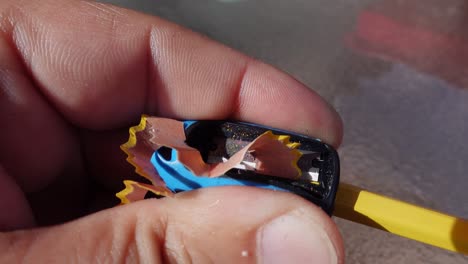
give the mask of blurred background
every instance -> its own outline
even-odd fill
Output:
[[[287,0],[107,0],[103,1],[162,17],[182,25],[286,71],[325,97],[340,112],[345,124],[344,142],[339,151],[342,162],[342,180],[383,194],[468,219],[468,30],[468,0],[337,0],[333,1]],[[348,263],[468,263],[468,258],[340,219],[335,218],[344,237]]]

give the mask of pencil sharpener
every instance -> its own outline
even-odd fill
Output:
[[[241,122],[221,121],[188,121],[184,123],[187,145],[197,149],[206,163],[218,163],[229,158],[245,146],[267,131],[277,135],[286,135],[290,137],[290,142],[300,143],[298,149],[302,154],[297,162],[302,174],[295,180],[260,174],[248,166],[232,168],[226,173],[226,177],[234,180],[238,183],[249,185],[290,192],[300,196],[321,207],[327,214],[332,215],[334,202],[339,182],[340,173],[339,157],[334,148],[317,139],[286,131],[260,125]]]

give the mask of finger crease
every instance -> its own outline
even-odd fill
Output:
[[[244,84],[246,80],[247,73],[249,69],[252,62],[252,60],[251,59],[247,59],[242,67],[239,77],[234,88],[235,90],[233,94],[234,96],[231,111],[230,110],[231,115],[230,118],[235,118],[233,117],[237,116],[240,111],[241,103],[241,95]]]

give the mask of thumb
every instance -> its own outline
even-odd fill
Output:
[[[0,248],[5,249],[0,257],[0,262],[11,263],[23,262],[60,263],[82,262],[86,263],[97,262],[101,263],[128,262],[159,263],[163,262],[180,263],[255,263],[332,263],[343,262],[343,249],[341,237],[331,219],[317,207],[299,197],[285,193],[245,187],[210,188],[179,194],[175,198],[151,199],[109,209],[63,225],[38,229],[5,233],[0,236]]]

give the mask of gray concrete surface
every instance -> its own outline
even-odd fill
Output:
[[[163,17],[207,35],[212,38],[285,70],[318,92],[337,108],[345,123],[345,133],[343,145],[339,151],[342,161],[342,180],[380,193],[463,217],[468,219],[468,143],[468,90],[446,81],[434,74],[419,70],[410,63],[389,61],[355,52],[344,44],[345,36],[354,30],[358,16],[370,5],[380,5],[378,0],[343,0],[327,1],[291,0],[287,1],[271,0],[218,1],[214,0],[106,0],[113,3]],[[442,250],[339,219],[335,219],[345,239],[348,263],[468,263],[468,258]],[[439,1],[438,7],[457,8],[453,1]],[[415,10],[416,14],[432,8],[423,6],[421,11]],[[439,8],[431,11],[437,16]],[[379,8],[385,12],[385,3]],[[405,18],[404,9],[399,16]],[[398,14],[398,7],[391,12]],[[463,16],[459,23],[466,21]]]

